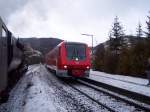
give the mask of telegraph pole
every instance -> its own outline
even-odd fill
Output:
[[[92,53],[92,60],[93,58],[93,35],[91,34],[82,34],[80,35],[90,36],[92,39],[92,51],[91,49]]]

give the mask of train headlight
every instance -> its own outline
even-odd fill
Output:
[[[89,69],[89,66],[85,67],[88,69]]]
[[[67,65],[64,65],[65,70],[67,67]]]

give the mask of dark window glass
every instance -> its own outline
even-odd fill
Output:
[[[2,37],[6,37],[7,35],[6,31],[3,29],[3,26],[2,29]]]
[[[75,44],[67,43],[66,45],[67,59],[69,60],[73,60],[71,59],[76,60],[84,60],[86,57],[86,46],[83,44]]]
[[[7,45],[7,40],[6,36],[7,38],[7,33],[5,29],[2,27],[2,40],[1,38],[2,42],[2,45],[6,47]]]

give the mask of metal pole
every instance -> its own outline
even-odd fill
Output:
[[[91,35],[92,39],[92,61],[93,59],[93,35]]]
[[[81,35],[90,36],[92,39],[92,46],[91,50],[92,52],[91,56],[92,66],[93,68],[93,35],[91,34],[83,34]]]
[[[92,53],[92,59],[93,57],[93,35],[91,34],[83,34],[81,35],[90,36],[92,39],[92,47],[91,45],[92,49],[91,47]]]

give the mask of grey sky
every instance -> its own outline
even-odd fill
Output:
[[[108,39],[108,33],[111,28],[112,23],[115,16],[119,16],[119,19],[123,26],[127,34],[135,34],[135,32],[138,22],[141,21],[144,30],[146,28],[145,24],[146,16],[148,15],[150,0],[0,0],[0,5],[1,9],[0,11],[0,15],[5,21],[10,30],[14,32],[15,36],[25,37],[29,37],[33,36],[38,37],[55,37],[71,41],[79,41],[88,43],[90,46],[91,42],[91,38],[81,35],[81,33],[86,33],[93,34],[96,39],[98,43],[103,42]]]

